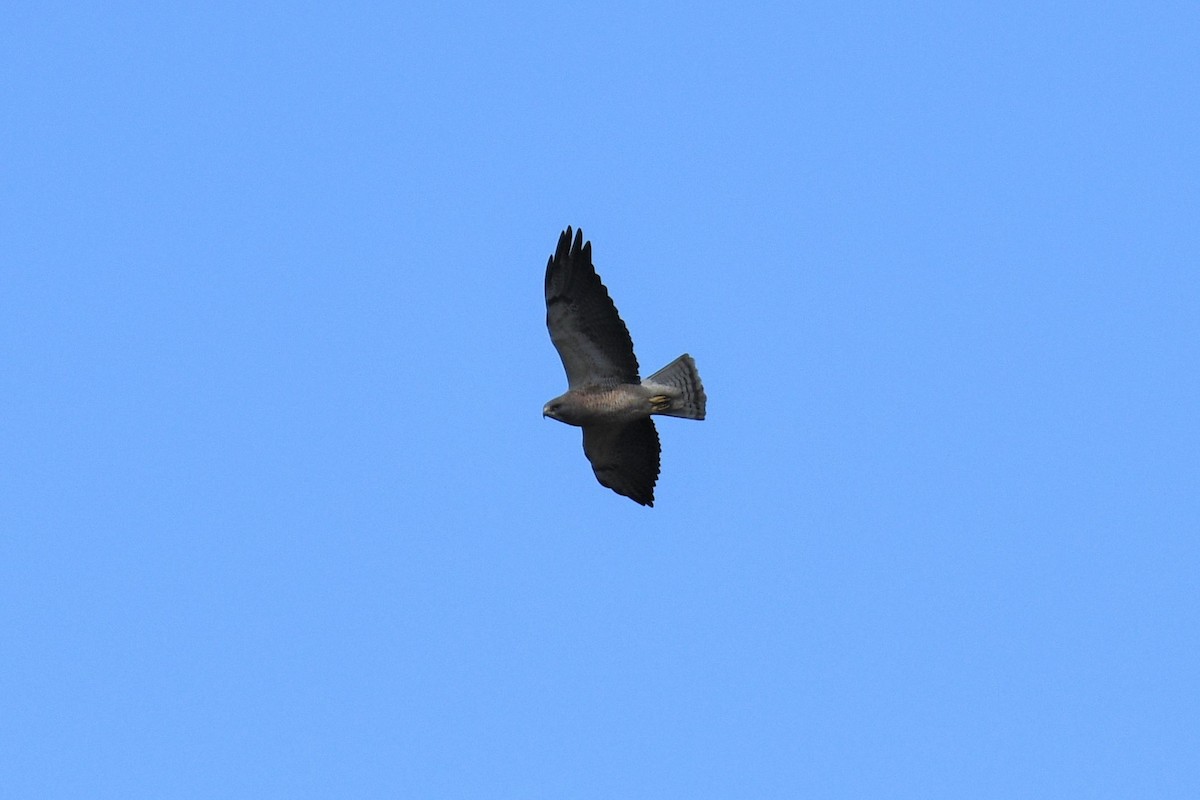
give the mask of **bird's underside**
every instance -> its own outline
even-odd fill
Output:
[[[685,354],[643,381],[640,377],[630,335],[592,264],[590,242],[584,243],[581,230],[573,238],[570,226],[561,234],[555,254],[548,261],[545,282],[548,328],[568,377],[568,391],[546,404],[543,415],[583,428],[583,447],[599,483],[643,505],[652,506],[660,464],[659,436],[650,415],[667,415],[700,420],[705,418],[706,398],[693,358]]]

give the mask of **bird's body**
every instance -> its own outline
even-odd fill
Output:
[[[600,483],[644,505],[653,506],[653,492],[659,471],[660,452],[659,439],[651,415],[659,414],[702,420],[706,412],[706,396],[693,360],[686,353],[645,380],[640,380],[630,335],[591,262],[591,242],[583,243],[582,230],[573,238],[570,226],[562,233],[555,253],[548,262],[545,282],[548,330],[567,372],[569,391],[545,404],[543,415],[583,428],[584,450]]]
[[[638,384],[621,384],[610,388],[582,389],[570,390],[546,404],[550,412],[546,415],[565,423],[581,427],[588,425],[619,422],[634,416],[650,414],[649,392]]]

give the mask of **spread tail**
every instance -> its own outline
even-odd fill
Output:
[[[655,395],[651,400],[655,413],[697,420],[704,420],[706,412],[706,396],[694,360],[685,353],[643,381],[642,385],[652,390]]]

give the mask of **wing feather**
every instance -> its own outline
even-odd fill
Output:
[[[591,425],[583,428],[583,447],[598,480],[604,486],[645,506],[653,506],[653,494],[660,468],[660,444],[655,425],[650,418],[646,417],[625,425]]]
[[[561,234],[555,254],[548,261],[545,280],[548,330],[566,371],[569,387],[590,386],[608,386],[624,383],[639,383],[638,366],[629,332],[592,264],[590,241],[585,243],[580,229],[572,240],[572,227],[568,228]]]

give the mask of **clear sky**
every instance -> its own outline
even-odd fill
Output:
[[[0,21],[0,795],[16,798],[1200,798],[1200,12],[1193,3],[407,4],[81,3],[8,4]],[[653,510],[597,485],[574,430],[540,415],[566,381],[544,326],[543,269],[561,229],[582,225],[600,272],[632,333],[645,374],[689,351],[710,396],[706,422],[662,419],[663,467]]]

